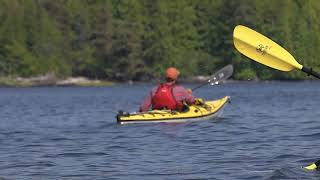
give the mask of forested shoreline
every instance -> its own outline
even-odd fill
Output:
[[[320,22],[318,18],[320,14],[320,3],[316,0],[271,0],[267,1],[251,0],[146,0],[0,0],[0,77],[31,77],[44,75],[49,73],[61,78],[82,76],[92,79],[101,79],[113,81],[149,81],[160,77],[165,69],[169,66],[175,66],[179,68],[184,78],[200,75],[209,75],[225,65],[233,64],[235,68],[233,79],[238,80],[256,79],[263,80],[294,80],[311,78],[298,71],[285,73],[268,68],[246,58],[236,51],[233,46],[232,35],[235,25],[242,24],[252,28],[274,40],[294,55],[301,63],[320,71],[320,62],[317,57],[320,50]]]

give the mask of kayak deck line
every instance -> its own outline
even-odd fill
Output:
[[[211,101],[207,101],[202,105],[195,105],[189,106],[189,110],[186,112],[171,111],[165,110],[164,111],[160,110],[153,110],[145,112],[133,113],[127,113],[120,110],[116,117],[119,124],[140,123],[156,123],[163,122],[167,123],[174,122],[188,122],[193,121],[206,120],[217,116],[222,113],[224,107],[230,100],[230,96],[225,97],[217,100]]]

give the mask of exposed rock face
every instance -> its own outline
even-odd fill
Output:
[[[61,86],[68,85],[75,85],[84,84],[101,83],[101,81],[99,80],[89,80],[88,78],[82,77],[70,77],[64,80],[61,80],[56,83],[58,85],[63,85]]]
[[[105,82],[100,81],[102,80],[91,80],[85,77],[69,77],[65,79],[58,79],[53,73],[49,73],[47,74],[42,76],[26,78],[21,77],[13,78],[4,78],[8,80],[6,81],[12,82],[13,86],[63,86],[82,85],[99,85],[108,84]]]
[[[20,82],[24,84],[32,84],[40,86],[43,85],[43,86],[48,85],[55,85],[57,83],[58,79],[56,77],[54,73],[48,73],[45,75],[36,77],[24,78],[20,77],[16,78],[16,81]]]

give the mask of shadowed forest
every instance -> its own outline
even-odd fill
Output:
[[[316,0],[270,0],[266,1],[254,0],[159,0],[0,0],[0,76],[9,77],[27,77],[36,76],[52,73],[59,77],[84,76],[89,78],[121,81],[125,80],[146,81],[161,77],[164,70],[169,66],[177,66],[185,78],[197,75],[209,75],[227,64],[233,64],[235,68],[233,79],[241,80],[252,79],[268,80],[273,79],[304,79],[309,77],[297,71],[285,73],[268,68],[248,59],[236,51],[233,46],[232,33],[235,26],[241,24],[250,27],[274,40],[290,52],[299,62],[320,71],[320,63],[318,55],[320,51],[320,3]]]

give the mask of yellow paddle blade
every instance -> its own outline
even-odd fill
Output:
[[[299,69],[301,70],[303,66],[298,63],[291,54],[279,45],[270,39],[259,33],[247,27],[240,25],[235,27],[233,34],[233,39],[236,49],[244,55],[260,63],[270,67],[276,69],[283,71],[290,71],[295,68]]]
[[[304,168],[308,170],[313,170],[317,169],[317,165],[313,163],[313,164],[310,165],[305,167]]]

